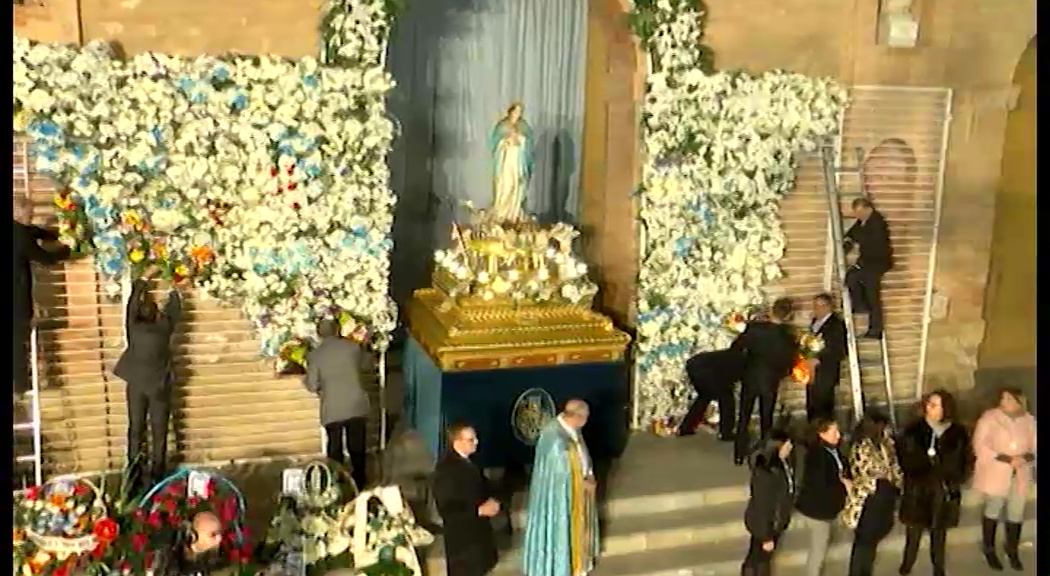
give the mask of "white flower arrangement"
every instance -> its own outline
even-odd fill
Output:
[[[328,18],[337,20],[333,34],[347,43],[336,50],[344,62],[354,53],[353,66],[324,67],[311,57],[292,62],[271,57],[181,58],[150,54],[118,61],[108,46],[97,42],[81,48],[14,40],[14,127],[30,136],[38,171],[52,176],[64,189],[55,203],[73,222],[64,231],[87,236],[68,240],[71,244],[90,243],[98,270],[111,282],[154,265],[176,281],[190,277],[206,296],[241,305],[257,329],[263,356],[276,357],[283,344],[296,338],[312,340],[318,316],[347,313],[367,327],[376,348],[383,349],[396,322],[396,309],[388,292],[390,235],[395,198],[389,188],[386,160],[394,130],[385,110],[385,96],[394,83],[379,60],[388,27],[383,0],[366,0],[333,7]]]
[[[793,186],[797,152],[815,150],[823,138],[836,134],[840,114],[847,101],[846,93],[835,81],[779,71],[753,76],[743,73],[707,73],[701,41],[703,14],[692,0],[647,0],[636,3],[632,23],[642,37],[651,59],[643,115],[643,129],[646,158],[640,190],[640,217],[644,231],[637,295],[637,341],[641,426],[683,413],[692,392],[684,378],[684,362],[695,352],[725,348],[734,336],[725,319],[766,299],[762,287],[782,276],[778,263],[784,252],[785,240],[778,214],[778,203]]]

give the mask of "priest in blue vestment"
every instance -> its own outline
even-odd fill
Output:
[[[570,400],[561,414],[546,424],[537,442],[528,498],[523,570],[525,576],[584,576],[592,570],[598,552],[599,538],[595,494],[596,484],[591,460],[582,435],[582,429],[588,420],[589,408],[583,400]]]

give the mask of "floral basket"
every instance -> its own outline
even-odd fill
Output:
[[[107,506],[102,493],[95,484],[84,478],[57,477],[38,487],[29,488],[20,501],[16,501],[13,510],[13,537],[15,573],[30,575],[41,574],[63,576],[76,567],[100,561],[119,532],[118,524],[108,516]]]
[[[432,534],[416,524],[410,509],[406,506],[398,486],[385,486],[366,491],[358,495],[353,504],[354,521],[353,548],[354,564],[360,573],[367,575],[385,565],[395,566],[400,564],[403,573],[419,576],[423,573],[416,552],[416,547],[426,547],[433,543],[434,538]]]
[[[286,554],[290,551],[300,551],[305,565],[313,565],[326,559],[344,555],[351,546],[352,500],[358,493],[352,479],[344,468],[321,461],[313,461],[303,468],[303,483],[298,494],[282,496],[279,509],[271,521],[266,543],[278,546]]]

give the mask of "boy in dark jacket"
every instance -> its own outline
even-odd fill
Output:
[[[777,542],[790,523],[795,494],[795,471],[791,461],[793,446],[786,434],[780,431],[773,431],[765,445],[752,456],[752,474],[750,484],[750,497],[745,512],[745,525],[751,536],[748,551],[742,566],[742,576],[768,576],[771,572],[772,558]]]

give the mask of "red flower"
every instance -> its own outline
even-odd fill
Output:
[[[295,167],[294,165],[290,165],[287,169],[287,173],[288,175],[292,175],[294,171]]]
[[[90,489],[85,484],[81,483],[77,483],[74,488],[74,496],[81,496],[86,495],[90,493]]]
[[[148,567],[152,567],[154,563],[154,551],[150,551],[145,554],[145,565]]]
[[[146,519],[146,523],[151,526],[155,528],[159,528],[162,523],[160,513],[156,511],[152,511],[154,512],[150,512]]]
[[[229,551],[229,559],[231,562],[238,563],[241,561],[241,550],[237,549],[238,548],[234,548]]]
[[[107,544],[115,539],[119,532],[119,527],[116,522],[109,518],[101,518],[94,523],[93,533],[100,543]]]
[[[210,499],[216,494],[217,490],[217,483],[214,478],[210,478],[206,484],[205,495],[204,495],[206,499]]]
[[[177,506],[176,502],[172,499],[167,499],[163,504],[163,509],[170,514],[174,512]]]
[[[169,525],[174,526],[178,526],[182,522],[182,518],[176,514],[172,514],[168,516]]]
[[[61,566],[54,568],[52,572],[51,571],[52,576],[69,576],[69,568],[65,566]]]
[[[188,506],[192,509],[196,508],[201,504],[201,500],[198,496],[193,496],[188,499]]]
[[[40,490],[39,486],[33,486],[25,489],[25,498],[29,500],[36,500],[40,495]]]
[[[277,177],[279,173],[279,171],[277,167],[271,167],[270,172],[271,177]]]
[[[287,184],[286,189],[290,191],[295,190],[297,187],[297,183],[293,182]]]
[[[146,513],[141,509],[135,509],[133,513],[133,517],[137,520],[141,521],[145,519],[146,515]]]
[[[249,528],[245,527],[241,529],[241,536],[244,541],[248,541],[251,537],[251,533]]]
[[[119,566],[120,570],[122,571],[126,571],[130,570],[130,564],[126,561],[122,561]]]
[[[171,484],[167,487],[165,491],[168,495],[173,496],[178,496],[182,494],[185,490],[185,483],[180,482],[176,482]]]
[[[132,535],[131,540],[132,547],[135,552],[141,552],[146,546],[148,542],[148,536],[139,532],[138,534]]]
[[[153,504],[159,504],[161,503],[163,499],[161,495],[157,494],[152,497],[151,500]]]

